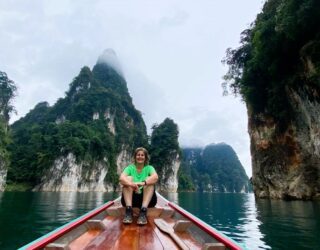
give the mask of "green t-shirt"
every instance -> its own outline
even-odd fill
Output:
[[[153,166],[149,165],[144,166],[139,174],[138,172],[135,165],[134,164],[130,164],[122,171],[129,176],[132,176],[133,178],[133,182],[141,182],[145,181],[147,177],[156,172]]]

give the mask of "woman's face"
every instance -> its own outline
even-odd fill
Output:
[[[136,163],[138,163],[143,164],[145,161],[145,155],[143,151],[141,150],[142,151],[138,151],[135,158]]]

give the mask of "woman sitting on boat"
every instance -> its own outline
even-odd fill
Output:
[[[136,207],[141,208],[139,216],[136,224],[143,225],[147,224],[147,208],[155,206],[157,202],[157,198],[155,192],[155,184],[158,180],[158,176],[153,166],[149,165],[149,156],[148,151],[144,148],[140,147],[135,150],[134,155],[134,164],[130,164],[125,168],[120,176],[119,180],[123,187],[121,201],[122,205],[126,207],[125,216],[122,223],[129,224],[133,222],[133,216],[132,207]]]

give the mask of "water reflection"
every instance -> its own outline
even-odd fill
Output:
[[[169,200],[177,203],[184,208],[204,221],[238,242],[243,243],[250,249],[270,249],[271,247],[265,243],[264,237],[259,228],[261,222],[257,217],[257,209],[255,205],[255,200],[253,194],[228,194],[206,193],[185,193],[184,192],[177,194],[164,194]]]
[[[72,192],[5,192],[0,194],[2,197],[2,201],[0,204],[0,249],[16,249],[21,246],[28,243],[45,234],[63,225],[110,200],[115,198],[120,194],[116,193],[88,192],[89,193]]]
[[[320,249],[320,202],[294,201],[264,200],[257,200],[258,217],[261,222],[260,228],[261,232],[265,234],[265,241],[269,244],[273,246],[273,249]]]
[[[167,197],[168,200],[177,204],[178,204],[179,200],[178,202],[178,195],[180,194],[176,193],[165,193],[167,194],[163,194]]]
[[[95,193],[95,198],[96,204],[95,202],[95,207],[98,207],[105,203],[104,196],[103,197],[104,193],[100,192],[95,192],[94,195]]]
[[[245,213],[244,217],[245,218],[239,219],[243,221],[243,225],[237,229],[243,233],[239,236],[243,238],[244,243],[251,249],[271,249],[271,247],[266,244],[264,239],[265,235],[261,233],[260,229],[259,228],[261,224],[261,222],[257,217],[258,212],[256,207],[254,195],[246,195],[246,199],[244,205],[244,209]]]
[[[5,192],[1,192],[0,190],[0,205],[1,203],[2,197],[4,193]]]

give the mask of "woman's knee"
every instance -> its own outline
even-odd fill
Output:
[[[144,186],[144,190],[146,191],[150,191],[148,190],[153,191],[155,190],[155,186],[153,185],[146,185],[148,186]]]
[[[124,186],[126,185],[122,186],[122,190],[126,192],[134,190],[131,188],[133,187],[128,186]],[[127,176],[127,179],[132,182],[133,181],[133,177],[131,176]]]

